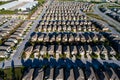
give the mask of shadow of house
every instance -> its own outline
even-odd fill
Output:
[[[61,58],[60,57],[56,63],[57,65],[55,66],[59,68],[60,67],[64,67],[65,64],[64,59]]]
[[[56,67],[55,70],[54,74],[55,72],[54,76],[55,80],[58,79],[59,79],[63,80],[64,78],[64,68],[60,67]]]
[[[40,60],[35,58],[32,63],[32,67],[40,67],[41,63],[40,64]]]
[[[33,80],[39,80],[39,79],[43,80],[44,79],[43,76],[44,78],[44,73],[43,68],[35,68],[35,70],[33,74]]]
[[[78,67],[76,67],[74,68],[75,80],[78,80],[78,78],[81,74],[79,72]]]
[[[54,58],[50,58],[50,60],[49,64],[52,68],[53,67],[57,66],[56,61]]]
[[[50,72],[50,66],[46,66],[44,69],[44,78],[45,80],[49,78]]]
[[[85,65],[80,59],[76,59],[75,63],[78,67],[83,68],[85,67]]]
[[[26,59],[28,60],[21,59],[22,65],[26,67],[32,67],[32,60],[30,59]]]
[[[120,66],[118,66],[118,65],[114,63],[110,63],[110,65],[114,70],[118,77],[120,78]]]
[[[101,79],[106,80],[107,80],[107,79],[102,70],[103,66],[98,60],[94,59],[93,61],[92,59],[92,65],[93,69],[96,74],[95,74],[98,80],[103,80]]]

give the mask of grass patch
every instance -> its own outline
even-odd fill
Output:
[[[5,58],[0,58],[0,63],[2,60],[3,62]]]
[[[0,14],[16,14],[17,12],[17,11],[5,10],[0,10]]]
[[[39,4],[41,4],[45,3],[45,0],[38,0]]]
[[[4,69],[0,69],[0,77],[4,80],[21,80],[23,75],[24,69],[24,67],[17,67],[15,68],[9,68],[2,70]],[[2,74],[2,75],[1,76],[1,74]]]
[[[8,3],[10,1],[6,2],[7,1],[4,2],[0,1],[0,5],[2,5]]]

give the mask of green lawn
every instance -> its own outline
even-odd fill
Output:
[[[45,1],[46,0],[38,0],[39,4],[43,4]]]
[[[6,10],[0,10],[0,14],[16,14],[17,12],[18,11],[14,11]]]
[[[0,0],[0,5],[3,5],[4,4],[9,2],[1,2]]]
[[[23,76],[24,68],[25,67],[15,67],[17,68],[13,68],[3,69],[5,70],[1,69],[0,70],[0,78],[2,78],[4,80],[21,80],[22,76]]]
[[[4,60],[4,58],[0,58],[0,62]]]

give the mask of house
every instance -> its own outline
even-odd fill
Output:
[[[16,43],[14,44],[18,43],[18,40],[17,40],[13,38],[10,38],[6,41],[10,41]]]
[[[98,47],[97,46],[93,46],[92,48],[92,52],[97,55],[100,55],[100,51]]]
[[[33,50],[34,56],[37,57],[39,56],[40,46],[41,45],[36,45]]]
[[[11,53],[11,49],[10,46],[0,46],[0,51],[5,51],[9,53],[10,51]]]
[[[42,33],[38,35],[38,41],[42,42],[44,39],[44,34]]]
[[[87,43],[88,41],[88,43],[92,41],[89,35],[90,34],[84,34],[86,41]]]
[[[15,43],[10,41],[6,41],[5,43],[4,41],[4,45],[12,47],[16,46],[15,45]]]
[[[49,42],[49,34],[47,32],[44,36],[44,42]]]
[[[53,33],[54,32],[57,30],[57,26],[55,24],[52,29]]]
[[[90,45],[84,45],[84,49],[86,53],[87,54],[91,54],[92,53],[92,49]]]
[[[36,32],[35,34],[31,36],[31,41],[33,42],[37,41],[38,34]]]
[[[42,30],[42,26],[39,26],[38,29],[39,32],[43,31]]]
[[[69,59],[70,55],[70,47],[68,45],[64,45],[63,48],[63,52]]]
[[[47,30],[47,26],[44,26],[43,29],[44,32],[48,31]]]
[[[60,32],[58,35],[57,33],[56,40],[57,42],[61,41],[62,34]]]
[[[63,31],[67,31],[67,26],[65,25],[64,24]]]
[[[56,55],[58,55],[62,54],[62,45],[56,45],[55,49],[56,53]]]
[[[40,50],[40,55],[46,55],[47,53],[47,47],[45,45],[41,45]]]
[[[71,26],[68,26],[67,29],[67,31],[72,31],[72,30]]]
[[[69,42],[73,42],[74,41],[74,37],[72,33],[68,34],[68,40]]]
[[[83,46],[77,46],[78,50],[78,52],[80,55],[84,55],[85,54],[85,50],[84,50]]]
[[[80,41],[80,37],[78,33],[74,35],[74,38],[76,42]]]
[[[77,31],[76,28],[77,30],[76,26],[73,26],[72,29],[75,33]]]
[[[62,38],[62,42],[67,42],[68,41],[68,37],[67,33],[63,33]]]
[[[51,26],[47,26],[47,31],[50,32],[52,31],[52,27]]]
[[[98,37],[97,34],[93,33],[90,34],[90,35],[93,41],[98,41]]]
[[[1,51],[0,49],[0,58],[4,58],[8,57],[8,54],[10,54],[6,51]]]
[[[18,40],[22,38],[21,37],[17,35],[14,34],[9,37],[12,38],[13,38]]]
[[[104,45],[98,45],[99,51],[100,49],[100,54],[107,55],[108,54],[107,50]]]
[[[54,42],[55,40],[55,38],[56,34],[52,33],[50,36],[50,42]]]
[[[59,33],[62,29],[62,26],[58,26],[57,30],[58,30]]]
[[[107,46],[106,48],[108,53],[111,55],[114,55],[112,56],[116,55],[116,51],[110,46]]]
[[[86,40],[83,34],[80,34],[80,38],[81,42],[86,42]]]
[[[30,58],[28,57],[32,54],[33,48],[33,46],[28,46],[25,50],[26,58]]]
[[[79,24],[77,27],[77,31],[82,31],[82,28]]]
[[[78,51],[76,46],[70,46],[71,54],[72,55],[77,55]]]
[[[101,34],[98,34],[100,35],[96,35],[98,36],[98,40],[103,42],[107,39]]]
[[[54,56],[54,45],[48,45],[48,46],[47,50],[49,55]]]

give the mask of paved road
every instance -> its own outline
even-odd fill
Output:
[[[94,9],[95,13],[99,14],[99,15],[111,25],[115,26],[116,28],[116,29],[120,30],[120,23],[116,21],[110,17],[106,15],[106,14],[101,12],[98,8],[99,6],[104,4],[105,3],[101,4],[96,4],[93,9]]]

